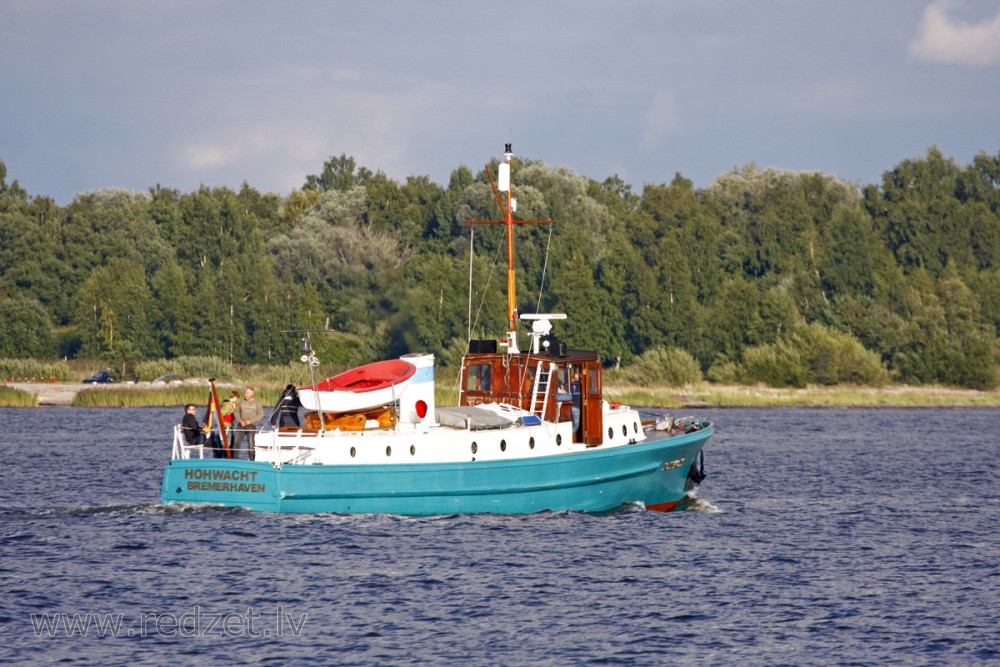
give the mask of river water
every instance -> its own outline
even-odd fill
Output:
[[[161,473],[170,451],[170,427],[183,416],[178,409],[0,408],[0,631],[0,664],[656,665],[681,664],[965,665],[1000,662],[1000,411],[991,409],[736,409],[696,411],[718,424],[705,452],[708,477],[687,511],[664,514],[626,509],[606,516],[556,512],[524,517],[480,516],[433,517],[256,514],[236,509],[163,507],[158,504]]]

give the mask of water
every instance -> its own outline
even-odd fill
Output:
[[[607,516],[555,513],[525,517],[459,516],[413,519],[392,516],[270,515],[233,509],[160,507],[160,473],[169,453],[169,428],[183,416],[178,409],[2,409],[0,505],[0,664],[662,665],[671,664],[841,664],[958,665],[1000,661],[1000,494],[997,410],[719,410],[698,412],[719,424],[706,458],[709,476],[691,510],[670,514],[624,510]]]

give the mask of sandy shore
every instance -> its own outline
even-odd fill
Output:
[[[87,385],[80,383],[11,383],[4,386],[10,387],[38,395],[38,405],[60,405],[67,406],[71,404],[77,392],[92,385]]]

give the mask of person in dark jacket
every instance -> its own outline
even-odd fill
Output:
[[[192,445],[200,445],[206,442],[204,430],[197,420],[196,414],[197,406],[193,404],[188,404],[185,408],[185,414],[181,424],[181,428],[187,444]]]
[[[296,389],[293,384],[288,384],[279,403],[280,421],[280,426],[292,426],[297,427],[301,426],[299,419],[299,409],[302,405]]]
[[[574,433],[579,431],[581,419],[582,397],[582,385],[579,372],[574,371],[571,385],[572,407],[571,406],[572,426]]]

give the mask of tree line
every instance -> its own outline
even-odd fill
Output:
[[[931,147],[923,158],[904,161],[883,174],[881,183],[860,187],[827,175],[743,167],[724,174],[701,190],[678,173],[670,183],[645,185],[638,193],[616,176],[600,182],[534,160],[514,160],[519,219],[557,219],[556,225],[520,225],[516,231],[520,312],[566,312],[570,319],[557,323],[556,336],[575,347],[597,350],[609,366],[680,355],[709,379],[793,384],[874,379],[987,388],[998,386],[1000,315],[1000,155],[980,154],[964,166]],[[506,328],[504,228],[476,225],[471,250],[469,221],[494,219],[499,215],[485,170],[456,167],[446,187],[419,175],[397,182],[342,155],[332,158],[288,195],[205,186],[188,193],[156,185],[145,192],[108,188],[79,194],[65,207],[26,190],[0,167],[0,357],[89,357],[127,366],[146,359],[209,355],[237,363],[287,363],[301,355],[293,329],[332,329],[312,339],[323,361],[346,366],[412,351],[433,351],[444,365],[457,363],[470,338],[497,338]]]

